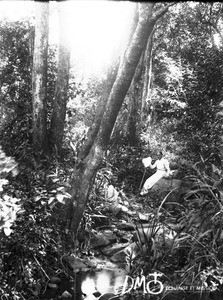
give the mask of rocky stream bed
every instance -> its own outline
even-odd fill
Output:
[[[89,237],[83,237],[83,243],[88,243],[88,252],[78,253],[73,253],[63,258],[64,265],[68,266],[70,276],[67,274],[57,274],[50,279],[42,296],[42,300],[67,299],[83,300],[154,299],[175,300],[188,299],[186,300],[209,299],[218,300],[223,299],[223,294],[219,292],[205,291],[186,285],[176,285],[173,280],[179,278],[183,269],[179,272],[174,274],[174,269],[168,269],[167,262],[164,262],[165,267],[160,267],[158,272],[162,273],[162,278],[157,276],[154,272],[143,277],[144,265],[140,265],[144,261],[140,260],[140,255],[148,250],[148,240],[153,243],[150,248],[150,256],[148,258],[154,266],[163,266],[159,261],[159,253],[156,252],[156,248],[162,249],[168,252],[176,241],[178,227],[172,218],[165,218],[165,223],[160,221],[159,209],[153,210],[153,204],[151,200],[151,195],[140,197],[136,197],[130,201],[127,197],[123,197],[113,186],[109,186],[107,195],[104,213],[98,219],[99,226],[93,229]],[[171,180],[162,179],[158,184],[154,186],[153,192],[165,195],[173,190],[170,200],[175,202],[182,192],[181,184],[180,180],[175,179]],[[175,260],[180,264],[180,258],[172,257],[172,264]],[[155,260],[159,262],[154,263]]]

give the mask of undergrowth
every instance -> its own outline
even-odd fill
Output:
[[[180,209],[173,211],[171,217],[168,211],[168,196],[151,208],[151,216],[146,226],[142,224],[137,226],[136,231],[138,236],[137,243],[139,251],[139,255],[131,262],[131,276],[137,276],[146,275],[152,272],[158,271],[163,275],[162,282],[165,285],[182,287],[186,287],[193,292],[192,287],[205,291],[206,296],[215,291],[221,292],[223,281],[222,231],[223,227],[222,216],[223,210],[222,169],[211,162],[201,158],[201,161],[193,166],[193,171],[190,176],[186,176],[183,180],[188,183],[187,187],[176,201],[176,205]],[[174,222],[168,222],[169,218]]]
[[[46,159],[39,160],[37,163],[32,156],[32,160],[18,164],[19,173],[13,178],[10,177],[8,185],[4,186],[2,193],[2,197],[12,197],[20,203],[21,210],[13,220],[10,227],[11,232],[7,235],[2,231],[0,234],[1,238],[0,255],[0,278],[1,284],[0,291],[0,295],[4,295],[2,299],[39,299],[39,296],[44,293],[50,278],[59,274],[64,274],[71,276],[70,271],[64,263],[63,259],[64,255],[71,252],[73,248],[73,242],[68,231],[66,231],[66,224],[65,203],[69,195],[67,191],[69,187],[68,180],[71,170],[66,161],[60,163],[56,160],[46,163]]]

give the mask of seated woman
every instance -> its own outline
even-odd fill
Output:
[[[158,182],[161,178],[166,177],[168,177],[170,174],[170,169],[168,160],[164,158],[162,152],[160,151],[158,155],[158,158],[152,166],[152,164],[148,165],[151,169],[157,168],[157,171],[150,177],[146,180],[140,193],[140,195],[143,195],[147,194],[149,189],[151,189],[154,184]]]

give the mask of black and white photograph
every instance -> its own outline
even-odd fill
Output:
[[[59,1],[9,0],[0,2],[0,300],[223,300],[223,36],[223,2],[177,1],[71,0]]]

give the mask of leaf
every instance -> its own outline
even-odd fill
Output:
[[[35,203],[36,202],[40,200],[41,198],[41,196],[37,196],[35,197],[34,198]]]
[[[57,175],[53,174],[50,174],[46,176],[49,178],[50,177],[55,177]]]
[[[51,202],[49,205],[50,209],[53,209],[55,207],[56,203],[57,202]]]
[[[177,237],[175,241],[178,243],[182,242],[182,241],[190,239],[189,240],[191,239],[191,235],[189,234],[184,233],[185,236],[183,236],[178,238]]]
[[[50,197],[50,200],[49,198],[48,203],[49,205],[54,201],[55,197]]]
[[[68,198],[71,198],[71,195],[70,194],[66,192],[64,195]]]
[[[11,234],[13,230],[7,227],[6,227],[3,229],[6,236],[9,236]]]
[[[51,193],[57,193],[57,190],[53,190],[51,191],[49,192]]]
[[[59,187],[58,186],[57,191],[60,191],[64,189],[66,187]]]
[[[52,289],[58,289],[59,288],[57,284],[52,283],[48,283],[48,286]]]
[[[90,216],[93,218],[93,217],[98,218],[109,218],[109,217],[101,214],[99,215],[94,214]]]
[[[64,199],[65,195],[63,194],[58,194],[57,193],[56,198],[58,201],[58,202],[63,203],[64,203]]]
[[[55,183],[59,181],[59,178],[56,178],[52,179],[53,183]]]
[[[203,233],[199,235],[197,239],[198,241],[206,235],[207,235],[213,231],[210,229],[209,229],[207,230]]]
[[[219,174],[217,175],[221,175],[221,170],[218,168],[213,164],[211,164],[212,168],[212,170],[213,172]]]
[[[16,214],[21,215],[25,213],[25,210],[23,209],[21,209],[16,212],[18,213]]]

